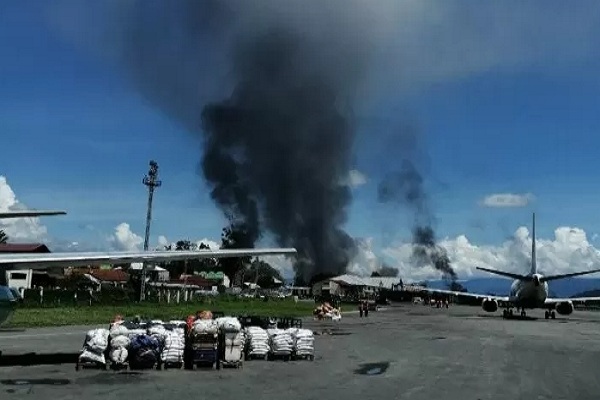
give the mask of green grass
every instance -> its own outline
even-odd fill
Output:
[[[226,300],[216,299],[212,301],[174,304],[158,304],[154,303],[140,304],[133,303],[124,305],[112,306],[92,306],[41,308],[18,308],[8,326],[28,328],[73,325],[104,324],[110,323],[116,314],[123,315],[126,319],[138,315],[154,319],[168,320],[175,319],[184,319],[189,315],[201,310],[221,311],[227,314],[243,314],[288,317],[302,317],[311,315],[315,305],[312,301],[307,302],[301,301],[296,304],[290,300],[271,301],[267,302],[256,300]]]

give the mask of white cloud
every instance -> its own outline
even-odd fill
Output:
[[[143,238],[132,231],[128,223],[123,222],[116,226],[114,234],[108,239],[109,243],[113,244],[117,250],[122,251],[138,251],[142,249],[143,243]]]
[[[508,207],[524,207],[526,206],[535,200],[535,196],[530,193],[521,194],[507,193],[499,193],[497,194],[492,194],[485,197],[480,203],[482,206],[489,207],[501,208]]]
[[[16,218],[14,219],[0,219],[0,228],[8,235],[11,242],[20,242],[43,241],[47,238],[47,228],[40,222],[39,218]],[[14,192],[8,183],[6,177],[0,175],[0,211],[10,211],[26,209],[28,208],[18,200]]]
[[[367,183],[367,176],[361,172],[355,169],[349,171],[347,176],[342,180],[342,185],[349,186],[353,188],[355,188],[363,185]]]
[[[446,238],[439,244],[446,249],[454,269],[460,278],[466,278],[474,276],[490,276],[476,269],[476,267],[485,267],[519,273],[525,273],[529,271],[532,239],[527,227],[520,227],[515,232],[512,239],[498,246],[479,246],[470,242],[466,236],[462,235],[455,238]],[[559,227],[555,230],[553,239],[537,239],[537,251],[538,267],[543,274],[557,274],[589,269],[600,268],[600,251],[589,243],[585,231],[579,228]],[[382,250],[384,255],[394,261],[393,266],[399,268],[401,278],[415,280],[441,278],[441,274],[431,267],[415,268],[411,263],[412,247],[407,242],[395,246],[391,246]]]

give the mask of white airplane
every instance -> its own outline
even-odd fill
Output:
[[[514,279],[508,296],[493,296],[489,295],[428,288],[423,290],[428,292],[482,299],[482,309],[487,312],[497,312],[500,302],[504,304],[503,317],[505,318],[513,316],[513,307],[520,308],[522,317],[526,316],[526,309],[545,309],[545,319],[556,318],[555,310],[562,315],[568,315],[574,312],[573,302],[600,301],[600,297],[560,298],[549,298],[548,282],[551,281],[600,272],[600,269],[558,275],[544,276],[538,273],[536,258],[535,213],[533,215],[531,268],[529,274],[525,275],[485,268],[476,267],[480,270]]]
[[[42,269],[54,266],[86,266],[93,263],[114,264],[141,262],[162,262],[192,259],[242,257],[268,255],[295,255],[298,251],[294,248],[264,248],[262,249],[237,249],[215,250],[181,251],[153,251],[131,252],[75,252],[31,254],[0,254],[0,326],[10,320],[17,306],[20,295],[16,289],[8,287],[6,281],[6,271],[13,269]],[[16,218],[25,216],[62,215],[66,212],[42,211],[31,211],[12,211],[0,213],[0,218]]]

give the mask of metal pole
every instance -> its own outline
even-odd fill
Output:
[[[144,245],[144,251],[148,251],[151,221],[153,196],[155,188],[160,187],[162,183],[158,178],[158,164],[153,160],[149,161],[150,168],[148,174],[143,179],[143,184],[148,187],[149,194],[148,197],[147,212]],[[144,301],[145,297],[146,271],[146,262],[143,262],[141,277],[141,284],[140,301]]]

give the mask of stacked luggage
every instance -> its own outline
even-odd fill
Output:
[[[269,339],[269,359],[279,358],[283,358],[284,361],[290,361],[293,348],[293,341],[292,337],[288,331],[280,329],[268,329],[267,332]]]
[[[246,359],[255,358],[262,358],[267,359],[269,351],[269,338],[266,330],[259,327],[253,326],[249,326],[245,328],[246,338]]]
[[[192,322],[191,326],[186,326],[186,337],[184,356],[184,361],[186,369],[193,369],[195,366],[206,365],[214,366],[216,369],[220,369],[220,363],[218,351],[218,327],[216,323],[213,319],[198,319]]]
[[[132,369],[148,369],[156,367],[160,367],[160,356],[161,348],[159,340],[156,337],[145,334],[138,335],[131,339],[129,350],[129,364]]]
[[[287,330],[291,335],[293,340],[293,344],[292,359],[308,359],[312,361],[314,360],[314,335],[312,331],[308,329],[291,328]]]
[[[244,336],[240,322],[236,317],[221,317],[216,320],[219,330],[221,336],[220,340],[221,348],[221,364],[238,368],[242,366],[243,360],[244,340]]]
[[[161,354],[161,361],[164,368],[171,368],[169,367],[181,368],[184,362],[185,334],[184,328],[185,322],[179,323],[179,320],[174,324],[172,320],[165,328],[166,328],[163,348]]]
[[[108,346],[109,331],[106,329],[95,329],[87,332],[83,347],[78,359],[76,366],[77,371],[83,366],[87,367],[90,366],[106,368],[107,365],[106,360],[106,353]]]
[[[128,350],[130,343],[129,331],[127,327],[121,323],[117,325],[113,325],[110,331],[110,342],[109,357],[111,362],[111,366],[116,370],[120,367],[127,366],[127,362],[129,354]]]

